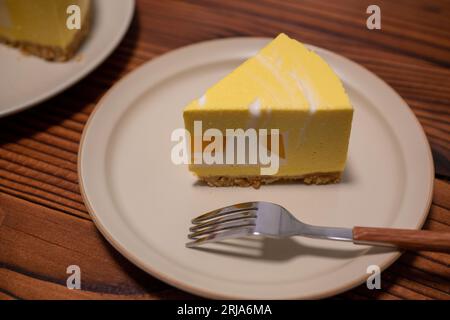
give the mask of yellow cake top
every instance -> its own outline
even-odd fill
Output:
[[[256,55],[246,61],[224,78],[207,90],[203,96],[193,101],[186,107],[185,111],[202,109],[217,110],[238,110],[247,109],[252,113],[258,113],[262,110],[286,109],[305,110],[312,112],[322,109],[352,109],[351,105],[348,97],[340,80],[327,63],[318,55],[307,48],[301,43],[281,33]]]

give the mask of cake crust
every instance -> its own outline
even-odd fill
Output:
[[[88,35],[91,28],[92,10],[92,6],[90,6],[85,20],[80,30],[79,29],[74,38],[67,48],[64,49],[56,46],[49,46],[31,43],[27,41],[13,41],[4,37],[0,37],[0,42],[5,44],[19,49],[25,54],[33,55],[49,61],[60,62],[64,62],[69,60],[74,57],[74,56],[84,40]]]
[[[253,187],[257,189],[263,184],[268,184],[276,182],[281,182],[298,181],[308,185],[313,184],[317,185],[337,183],[341,181],[342,172],[332,172],[330,173],[317,173],[298,176],[282,176],[278,177],[270,176],[239,176],[235,177],[219,176],[197,177],[202,181],[213,187],[228,187],[232,186],[247,187]]]

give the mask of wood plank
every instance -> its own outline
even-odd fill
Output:
[[[429,213],[428,218],[450,226],[450,210],[448,210],[437,205],[432,205]]]
[[[424,255],[428,254],[423,252],[414,254],[408,252],[403,254],[399,261],[409,266],[425,271],[442,279],[450,279],[450,270],[448,265],[438,260],[441,259],[445,259],[445,254],[438,254],[435,256],[440,258],[431,259]]]
[[[16,300],[18,299],[8,293],[4,292],[0,292],[0,300]]]
[[[434,190],[433,199],[433,203],[434,203],[439,206],[448,210],[450,210],[450,183],[439,179],[435,179]]]
[[[0,185],[0,193],[7,195],[11,195],[19,199],[25,200],[35,204],[37,204],[71,215],[90,220],[90,216],[88,215],[87,211],[82,211],[71,207],[54,200],[48,199],[48,197],[44,192],[44,195],[36,195],[36,193],[23,191],[23,188],[15,187],[5,187]]]
[[[450,292],[450,280],[439,277],[425,271],[419,269],[414,266],[403,264],[402,262],[398,262],[393,265],[389,270],[398,274],[402,275],[406,278],[410,279],[425,286],[436,289],[439,293],[443,293],[448,296]]]

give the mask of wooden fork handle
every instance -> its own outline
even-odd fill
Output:
[[[450,232],[431,231],[423,230],[409,230],[405,229],[383,228],[363,227],[355,226],[353,229],[353,239],[354,243],[367,244],[379,244],[392,245],[401,248],[401,249],[412,250],[437,251],[450,253]]]

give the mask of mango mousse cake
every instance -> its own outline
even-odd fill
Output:
[[[66,61],[72,58],[89,32],[91,11],[91,0],[0,0],[0,42],[19,48],[25,53],[34,55],[50,61]],[[67,22],[70,17],[70,10],[68,14],[68,7],[76,5],[79,9],[80,28],[67,27]]]
[[[299,42],[281,33],[264,48],[206,91],[203,96],[191,102],[184,110],[183,116],[190,143],[190,154],[189,169],[201,180],[212,186],[257,186],[281,180],[298,180],[308,184],[325,184],[339,182],[346,162],[353,112],[349,99],[339,78],[322,58]],[[229,148],[230,129],[243,129],[239,132],[254,128],[258,133],[257,137],[262,139],[268,154],[273,153],[273,141],[277,142],[278,167],[271,171],[261,162],[226,162],[214,163],[201,161],[201,153],[208,149],[208,141],[213,142],[213,138],[205,139],[205,133],[223,133],[223,143],[217,144],[213,153],[222,154],[225,159],[227,154],[235,150],[238,143]],[[247,136],[246,159],[250,158],[248,154],[250,147],[256,143]],[[278,131],[278,141],[265,136]],[[195,140],[201,136],[201,143]]]

